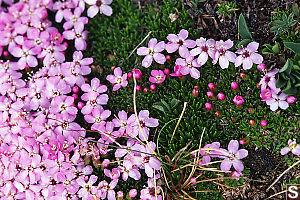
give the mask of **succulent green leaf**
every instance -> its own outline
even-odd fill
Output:
[[[275,42],[275,44],[272,48],[272,51],[276,54],[280,53],[280,47],[279,43]]]
[[[284,42],[284,46],[289,49],[296,53],[300,53],[300,43],[288,42]]]
[[[288,95],[292,95],[297,93],[297,89],[292,87],[291,84],[290,80],[289,82],[288,80],[286,88],[283,90],[281,91],[285,94]]]
[[[238,32],[241,37],[241,38],[246,39],[253,39],[251,34],[246,23],[244,16],[241,14],[240,14],[238,22]]]
[[[295,1],[292,7],[292,10],[295,16],[300,17],[300,14],[298,5]]]
[[[292,69],[292,61],[291,63],[290,59],[288,59],[284,66],[279,70],[280,73],[284,72],[288,74],[290,74],[290,73]]]

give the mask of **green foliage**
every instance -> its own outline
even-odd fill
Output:
[[[245,19],[243,15],[241,14],[240,14],[238,22],[238,33],[242,40],[236,44],[236,48],[241,48],[245,46],[249,43],[253,41],[253,38],[249,30]]]
[[[300,54],[296,54],[296,56],[292,59],[288,59],[284,66],[280,69],[276,83],[276,87],[282,89],[282,92],[288,95],[295,95],[299,94],[300,82],[300,67],[299,69],[300,63]]]
[[[284,41],[288,41],[293,42],[297,41],[300,39],[299,28],[300,17],[299,16],[299,8],[297,4],[295,3],[291,9],[284,11],[280,11],[279,9],[275,11],[276,15],[271,18],[271,24],[272,26],[270,30],[276,34],[274,39],[276,39],[279,37]]]
[[[219,7],[216,13],[217,13],[221,16],[223,17],[230,16],[236,11],[237,6],[235,2],[230,2],[224,1],[218,4]]]
[[[284,42],[284,46],[289,49],[293,51],[295,53],[300,53],[300,43],[288,42]]]
[[[263,54],[279,54],[281,49],[281,47],[279,43],[275,41],[275,45],[273,46],[272,46],[269,44],[264,44],[265,47],[262,51]]]

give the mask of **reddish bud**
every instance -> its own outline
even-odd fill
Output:
[[[194,89],[199,90],[200,88],[200,86],[199,85],[195,85],[194,88]]]
[[[236,91],[238,89],[238,85],[237,82],[232,82],[231,85],[232,90]]]
[[[257,123],[253,120],[250,120],[249,122],[250,126],[255,126],[256,124]]]
[[[242,138],[244,139],[239,140],[239,142],[241,145],[245,145],[247,142],[246,138]]]
[[[198,90],[194,89],[193,88],[192,95],[192,96],[197,97],[198,95]]]
[[[78,99],[78,95],[76,94],[72,94],[72,96],[74,99],[74,100]]]
[[[266,127],[267,125],[267,121],[265,120],[261,120],[261,122],[260,123],[262,127]]]
[[[238,120],[234,117],[232,117],[232,122],[236,122]]]
[[[9,52],[8,51],[4,51],[3,54],[6,58],[7,57],[9,56]]]
[[[139,80],[141,78],[142,74],[141,70],[139,69],[134,69],[133,71],[133,75],[135,78],[135,79]]]
[[[78,93],[79,91],[79,87],[78,86],[74,86],[72,89],[73,93]]]
[[[148,93],[149,90],[146,86],[143,90],[144,93]]]
[[[171,74],[170,73],[170,70],[166,68],[165,68],[163,72],[167,75]]]
[[[254,108],[250,108],[252,107],[248,108],[248,112],[251,113],[255,112],[254,111]]]
[[[213,91],[216,90],[216,87],[214,83],[209,83],[208,85],[209,89]]]
[[[214,99],[214,93],[212,91],[208,91],[207,94],[208,98],[212,99],[213,97]]]
[[[296,100],[297,99],[293,96],[288,96],[287,99],[287,103],[291,104],[295,102]]]
[[[170,55],[166,55],[166,61],[169,62],[171,61],[171,56]]]
[[[212,104],[210,103],[205,103],[205,108],[210,111],[213,109]]]
[[[157,90],[156,89],[156,85],[155,84],[151,84],[150,86],[150,90],[153,91]]]
[[[84,78],[85,82],[89,82],[89,79],[86,77]]]
[[[133,73],[132,72],[128,72],[127,76],[129,80],[132,80],[133,76]]]
[[[136,91],[139,92],[141,92],[142,91],[142,87],[138,85],[136,87]]]
[[[130,107],[129,110],[129,112],[133,112],[134,108],[132,107]]]
[[[243,73],[241,73],[240,76],[242,79],[246,79],[247,77],[247,75]]]
[[[78,102],[77,105],[78,108],[81,109],[86,105],[82,102]]]
[[[111,70],[114,71],[116,67],[115,66],[111,66]]]
[[[224,101],[226,97],[223,93],[218,93],[217,97],[220,101]]]
[[[216,117],[220,117],[221,115],[221,111],[216,111],[215,114]]]

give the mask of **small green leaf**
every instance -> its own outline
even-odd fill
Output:
[[[165,108],[157,103],[155,104],[153,104],[152,107],[162,112],[166,112]]]
[[[292,95],[297,93],[297,89],[292,87],[291,84],[291,83],[289,80],[286,87],[283,91],[282,89],[282,92],[287,95]]]
[[[277,20],[273,22],[275,23],[274,24],[281,26],[285,25],[285,23],[283,21]]]
[[[171,107],[171,108],[175,108],[179,103],[180,101],[174,98],[175,99],[172,99],[170,103]]]
[[[292,64],[290,60],[291,59],[288,59],[284,66],[279,70],[280,73],[285,72],[288,74],[290,74],[290,73],[292,69]]]
[[[254,40],[251,39],[244,39],[237,44],[237,48],[239,49],[246,46],[248,44]]]
[[[272,51],[276,54],[280,53],[280,47],[279,43],[275,42],[275,44],[272,48]]]
[[[284,42],[284,46],[289,49],[293,51],[295,53],[300,53],[300,43],[288,42]]]
[[[241,38],[246,39],[253,39],[251,34],[247,26],[244,16],[241,14],[240,14],[238,22],[238,32],[241,37]]]

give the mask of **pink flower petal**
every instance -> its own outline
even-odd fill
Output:
[[[149,54],[149,49],[146,47],[141,47],[137,49],[137,54],[141,56],[144,56]]]

